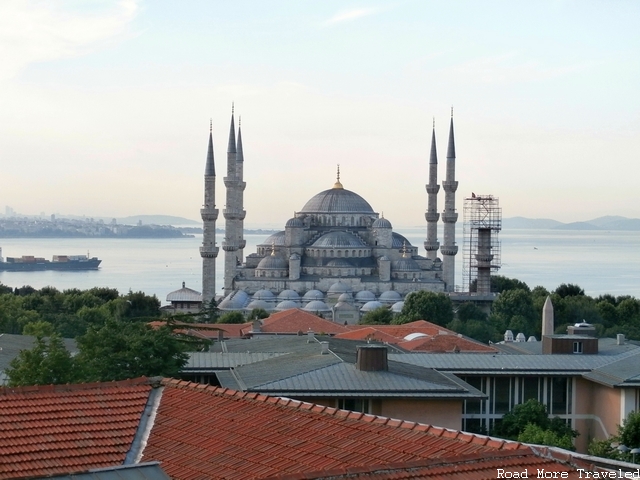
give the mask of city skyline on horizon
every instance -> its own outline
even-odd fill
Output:
[[[564,222],[584,221],[608,214],[638,218],[637,162],[640,95],[634,87],[640,79],[639,40],[632,27],[640,6],[633,3],[546,1],[534,6],[524,2],[493,2],[480,6],[468,0],[453,4],[414,1],[328,2],[316,6],[281,0],[269,7],[246,0],[229,5],[195,2],[186,9],[165,1],[73,2],[44,3],[25,1],[0,6],[0,49],[7,60],[0,68],[0,123],[4,181],[0,203],[34,216],[43,210],[81,216],[173,215],[197,220],[201,202],[209,122],[212,117],[217,177],[216,207],[223,209],[226,148],[232,101],[242,121],[245,159],[247,225],[282,225],[315,194],[333,186],[338,163],[344,187],[359,194],[395,225],[426,226],[428,167],[432,125],[435,118],[440,185],[443,179],[450,112],[453,103],[457,153],[458,211],[462,212],[462,199],[474,193],[498,196],[505,217],[549,218]],[[442,193],[438,200],[438,211],[445,205]]]

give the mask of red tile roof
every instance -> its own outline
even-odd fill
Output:
[[[274,476],[264,480],[323,480],[360,479],[395,480],[406,479],[417,480],[421,479],[436,480],[486,480],[499,478],[497,469],[503,469],[504,473],[508,473],[528,471],[528,478],[544,478],[538,476],[538,469],[542,469],[552,476],[556,472],[567,472],[566,477],[570,479],[584,478],[570,465],[548,458],[544,458],[537,455],[530,449],[524,450],[486,452],[479,454],[462,455],[454,457],[423,460],[400,463],[389,465],[373,465],[344,469],[337,469],[329,471],[309,472],[301,474],[287,474]]]
[[[262,321],[262,332],[269,333],[296,333],[301,332],[305,333],[310,330],[316,333],[335,334],[346,332],[347,328],[343,325],[336,323],[300,309],[291,309],[275,313]]]
[[[497,349],[488,345],[469,339],[455,335],[439,335],[431,337],[425,338],[424,337],[409,341],[399,342],[397,346],[409,351],[423,352],[442,353],[456,352],[465,353],[496,353]]]
[[[157,460],[162,462],[162,468],[172,477],[184,479],[208,478],[231,479],[263,478],[277,475],[395,463],[503,450],[526,449],[522,444],[497,440],[415,423],[335,409],[308,403],[200,385],[167,379],[153,427],[143,454],[144,461]]]
[[[0,388],[0,479],[54,474],[122,464],[135,436],[142,414],[152,387],[146,378],[119,382],[72,385],[22,387],[18,388]]]

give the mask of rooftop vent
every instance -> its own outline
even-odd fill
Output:
[[[356,369],[363,371],[383,371],[388,370],[387,353],[387,347],[382,345],[363,345],[357,347],[357,352]]]

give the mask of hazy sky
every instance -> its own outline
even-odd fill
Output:
[[[19,1],[0,2],[0,209],[7,205],[24,214],[52,213],[97,216],[167,214],[199,219],[210,117],[213,121],[219,209],[225,206],[224,177],[231,102],[242,117],[245,164],[247,225],[281,225],[313,195],[333,185],[338,162],[344,187],[360,194],[396,226],[423,225],[427,201],[425,189],[433,116],[436,123],[441,183],[444,173],[450,109],[454,105],[457,157],[458,211],[471,192],[499,196],[504,215],[578,221],[609,214],[640,218],[640,1],[476,1],[344,1],[212,1]]]

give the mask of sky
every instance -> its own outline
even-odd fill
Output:
[[[444,180],[450,112],[453,106],[456,143],[457,210],[462,214],[463,199],[472,193],[498,196],[504,217],[551,218],[565,222],[583,221],[608,214],[640,218],[640,2],[631,0],[451,1],[409,0],[370,1],[302,0],[167,1],[16,0],[0,4],[0,212],[6,204],[19,213],[118,217],[147,214],[175,215],[197,220],[203,200],[203,177],[211,118],[217,173],[217,207],[225,208],[224,177],[231,105],[241,117],[245,164],[247,226],[281,226],[315,194],[334,185],[338,163],[344,187],[359,194],[396,226],[423,226],[432,125],[435,121],[440,181]],[[437,210],[445,206],[441,189]]]

